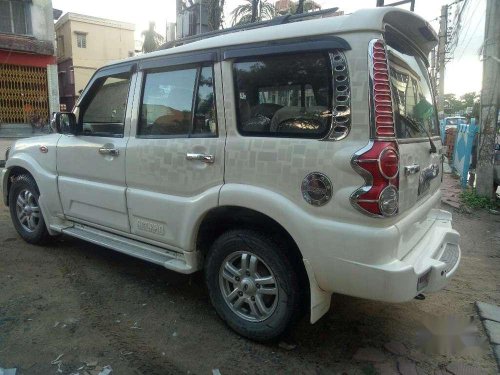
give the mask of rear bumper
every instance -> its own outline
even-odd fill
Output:
[[[339,293],[369,299],[391,302],[403,302],[413,299],[418,293],[437,291],[445,286],[456,271],[460,262],[459,234],[451,226],[451,213],[442,210],[434,209],[429,212],[427,220],[433,220],[432,224],[425,234],[402,259],[391,259],[381,264],[367,264],[338,258],[328,274],[322,273],[320,287],[331,292]],[[376,252],[378,248],[370,248]]]

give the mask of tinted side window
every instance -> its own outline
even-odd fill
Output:
[[[211,136],[217,134],[214,91],[212,67],[204,67],[202,68],[192,68],[159,72],[151,72],[146,74],[141,109],[140,121],[138,131],[138,136],[153,137],[164,137]]]
[[[94,83],[89,92],[91,98],[89,103],[81,108],[82,114],[82,127],[83,135],[118,137],[123,136],[124,132],[124,124],[130,81],[130,73],[125,73],[101,78]]]
[[[166,136],[170,135],[183,136],[187,136],[190,132],[192,116],[192,109],[193,95],[196,79],[197,69],[193,68],[191,69],[160,72],[147,74],[144,87],[140,121],[140,125],[138,131],[138,135],[159,136]]]
[[[198,92],[197,94],[193,128],[192,134],[197,135],[212,136],[217,134],[216,121],[215,98],[214,92],[213,73],[212,67],[203,67],[200,73],[198,85]]]
[[[331,120],[332,87],[331,71],[328,53],[310,53],[305,55],[274,56],[236,62],[233,66],[234,71],[238,120],[238,129],[244,135],[287,137],[320,138],[325,135],[330,128]]]

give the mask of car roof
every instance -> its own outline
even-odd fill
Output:
[[[414,41],[426,56],[434,46],[437,40],[428,40],[436,34],[427,21],[412,12],[393,7],[379,7],[368,9],[362,9],[347,15],[307,20],[228,33],[223,33],[219,35],[179,46],[132,57],[124,60],[119,60],[105,66],[107,67],[121,63],[139,61],[150,58],[171,55],[179,53],[191,52],[237,45],[296,38],[315,35],[339,35],[356,32],[369,31],[383,32],[386,22],[399,30],[404,30],[405,34]],[[422,27],[427,27],[431,34],[422,32]]]

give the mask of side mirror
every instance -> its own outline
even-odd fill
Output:
[[[54,112],[51,122],[52,129],[56,132],[62,134],[71,134],[76,135],[76,117],[73,113],[69,112]]]

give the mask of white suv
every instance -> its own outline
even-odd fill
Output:
[[[268,23],[207,35],[203,40],[175,42],[182,45],[108,65],[96,71],[72,112],[55,114],[54,127],[59,133],[16,141],[2,170],[3,195],[18,233],[29,243],[40,243],[60,232],[161,265],[170,270],[188,274],[204,269],[211,300],[219,315],[238,333],[259,341],[278,337],[306,310],[313,324],[329,309],[332,292],[391,302],[402,302],[443,287],[459,266],[459,234],[451,228],[451,214],[439,209],[442,162],[439,126],[428,76],[426,57],[436,43],[436,36],[426,21],[408,11],[392,8],[376,8],[338,17],[322,17],[316,13],[294,18],[286,16]]]

